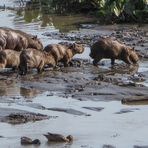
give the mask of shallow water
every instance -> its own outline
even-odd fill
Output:
[[[115,146],[119,148],[130,148],[134,145],[147,145],[147,129],[148,119],[146,118],[147,112],[147,106],[129,106],[123,105],[117,101],[105,102],[79,101],[74,99],[68,98],[68,99],[52,96],[46,96],[47,93],[40,95],[34,99],[33,103],[38,103],[48,108],[53,107],[59,107],[64,106],[64,108],[69,108],[84,112],[89,114],[89,116],[78,116],[54,111],[34,109],[34,108],[23,106],[20,104],[9,104],[11,105],[4,104],[0,104],[0,107],[5,107],[21,109],[38,113],[42,113],[44,114],[57,116],[59,117],[55,119],[51,119],[32,123],[30,123],[14,126],[8,125],[10,124],[0,123],[1,134],[5,137],[0,139],[1,144],[5,147],[10,147],[13,145],[14,148],[18,148],[22,146],[20,146],[20,137],[25,135],[34,138],[38,138],[42,140],[42,144],[41,147],[53,147],[53,148],[65,146],[67,144],[50,144],[50,146],[46,144],[46,138],[42,135],[47,132],[60,133],[64,135],[72,134],[74,137],[74,142],[68,147],[75,148],[84,147],[88,148],[92,147],[93,148],[101,147],[105,144],[110,144]],[[83,107],[89,107],[103,107],[104,109],[99,112],[82,108]],[[128,112],[121,112],[123,109]],[[27,147],[32,147],[31,145]]]
[[[63,147],[72,148],[78,148],[82,147],[87,148],[101,148],[105,144],[109,144],[119,148],[130,148],[136,145],[148,145],[147,138],[148,135],[147,130],[148,121],[147,117],[148,109],[147,105],[124,105],[119,101],[110,101],[106,102],[98,101],[81,101],[70,98],[59,97],[55,94],[59,92],[54,92],[53,96],[47,96],[52,92],[47,92],[25,88],[22,83],[16,83],[14,74],[12,79],[9,82],[10,75],[3,77],[8,80],[6,84],[1,78],[0,94],[1,98],[0,105],[1,109],[6,107],[41,113],[54,116],[59,116],[56,118],[35,122],[30,122],[26,124],[12,125],[5,123],[0,123],[0,136],[4,136],[4,138],[0,138],[1,147],[8,148],[16,148],[25,147],[20,145],[20,136],[27,136],[33,138],[39,138],[42,143],[40,147],[45,147],[59,148]],[[22,30],[29,33],[37,34],[41,41],[43,42],[44,46],[50,43],[57,43],[63,40],[57,40],[41,35],[45,32],[59,32],[78,31],[82,32],[98,31],[102,34],[111,33],[116,28],[124,26],[120,25],[108,26],[99,26],[96,30],[84,29],[79,29],[78,25],[84,17],[80,16],[49,16],[47,17],[48,22],[46,22],[46,17],[39,13],[34,19],[35,12],[26,14],[22,12],[18,13],[9,10],[5,10],[0,12],[0,17],[3,20],[0,25]],[[45,142],[47,141],[43,135],[48,132],[59,133],[65,135],[70,134],[74,136],[74,142],[71,144],[50,144]],[[73,113],[48,110],[49,108],[57,108],[72,109],[75,111],[85,113],[81,115],[77,115]],[[148,61],[143,61],[139,63],[139,72],[148,72]],[[89,54],[90,50],[87,46],[85,52],[81,55],[75,57],[89,59]],[[0,1],[0,5],[6,4],[8,6],[12,6],[15,2],[6,0],[4,1]],[[98,107],[96,108],[104,107],[101,111],[90,110],[82,107]],[[107,61],[107,66],[101,66],[105,69],[106,68],[110,69],[110,66]],[[148,79],[143,84],[148,87]],[[47,108],[47,109],[43,110],[38,107],[43,106]],[[86,22],[92,20],[89,18],[85,18]],[[29,148],[36,147],[34,146],[26,146]],[[85,21],[81,22],[85,24]]]

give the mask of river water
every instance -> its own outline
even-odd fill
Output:
[[[55,148],[101,148],[105,145],[111,145],[117,148],[131,148],[135,145],[144,146],[148,145],[147,136],[148,138],[148,120],[147,116],[148,112],[148,108],[147,105],[134,105],[130,106],[124,105],[119,101],[90,101],[92,100],[85,101],[81,101],[74,99],[70,97],[68,99],[63,97],[59,97],[55,95],[51,96],[46,95],[50,92],[44,92],[36,90],[29,91],[28,89],[22,88],[20,84],[15,82],[8,86],[4,86],[2,80],[1,80],[0,92],[2,100],[0,102],[0,109],[8,108],[24,110],[33,112],[38,113],[42,113],[48,115],[58,116],[58,118],[34,122],[30,122],[26,124],[14,125],[9,124],[5,123],[0,123],[0,137],[1,135],[5,138],[0,138],[0,147],[7,148],[17,148],[24,147],[20,145],[20,136],[26,136],[34,138],[39,138],[41,141],[41,145],[38,147],[44,148],[48,147]],[[45,32],[58,32],[81,31],[77,24],[82,23],[95,21],[91,18],[78,15],[74,16],[63,16],[51,15],[45,16],[38,12],[33,11],[28,13],[23,11],[19,12],[7,10],[0,10],[0,15],[1,21],[0,26],[4,26],[12,28],[19,29],[28,33],[34,34],[38,36],[45,46],[50,43],[57,43],[63,40],[52,39],[46,36],[42,35]],[[45,142],[47,141],[43,135],[48,132],[59,133],[66,135],[70,134],[74,136],[74,141],[70,144],[52,144]],[[81,116],[68,113],[59,112],[47,110],[42,110],[28,105],[29,103],[24,98],[31,98],[33,104],[39,104],[47,108],[60,108],[62,107],[77,110],[85,113],[89,115],[83,115]],[[111,33],[115,27],[120,27],[117,25],[113,26],[100,26],[100,32],[105,32]],[[141,61],[140,64],[139,72],[148,72],[148,66],[147,68],[148,61]],[[5,1],[0,1],[0,5],[13,6],[18,6],[14,1],[4,0]],[[89,59],[89,48],[87,47],[85,51],[82,55],[76,56],[82,58]],[[82,107],[100,107],[104,108],[101,112],[89,110]],[[23,98],[13,102],[9,101],[12,97],[17,96]],[[148,80],[146,80],[144,85],[148,86]],[[25,147],[32,148],[37,146],[25,146]],[[85,29],[81,29],[82,33]],[[120,111],[125,112],[120,114]]]

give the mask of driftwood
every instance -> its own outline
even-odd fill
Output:
[[[121,101],[122,104],[133,105],[148,105],[148,96],[131,96],[133,97],[123,98]]]

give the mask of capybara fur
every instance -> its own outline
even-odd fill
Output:
[[[27,74],[28,68],[37,68],[37,71],[40,72],[43,70],[44,66],[48,64],[49,66],[49,64],[54,67],[56,64],[54,57],[49,53],[48,53],[44,51],[37,50],[33,48],[29,48],[25,49],[21,52],[20,57],[20,61],[19,70],[21,75],[23,75]]]
[[[44,49],[45,51],[50,53],[54,56],[56,63],[57,66],[58,62],[63,62],[64,64],[64,66],[68,66],[69,63],[72,59],[75,54],[78,54],[83,53],[84,49],[83,45],[75,43],[72,43],[62,42],[58,44],[51,44],[47,45]]]
[[[12,68],[13,70],[18,69],[20,62],[20,57],[19,59],[20,53],[20,52],[8,49],[4,49],[6,50],[1,50],[0,53],[0,68]]]
[[[40,50],[44,49],[42,44],[37,37],[23,32],[24,31],[16,30],[9,28],[0,27],[0,49],[10,49],[20,51],[23,49],[30,48],[34,48]]]
[[[115,41],[110,38],[101,38],[91,46],[91,50],[90,57],[94,59],[93,62],[94,65],[96,66],[99,61],[104,58],[107,58],[111,59],[111,64],[114,65],[115,61],[115,59],[118,59],[123,61],[128,64],[135,64],[137,63],[139,59],[138,55],[134,50],[133,48],[128,47],[124,44],[121,43],[117,41]]]

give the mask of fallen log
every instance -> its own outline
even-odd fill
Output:
[[[131,96],[133,97],[123,98],[121,101],[122,104],[131,105],[148,105],[148,96]]]

